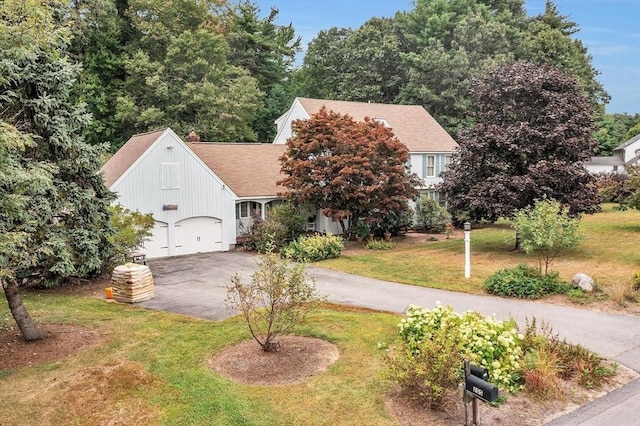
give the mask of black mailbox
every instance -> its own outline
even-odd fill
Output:
[[[487,402],[492,402],[498,398],[498,388],[492,384],[475,375],[471,374],[466,376],[465,381],[465,387],[466,391],[470,392],[475,396]]]
[[[482,367],[471,364],[469,364],[470,368],[470,372],[472,375],[477,377],[483,380],[488,381],[489,379],[489,374],[487,369]]]

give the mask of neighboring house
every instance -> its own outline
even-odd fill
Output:
[[[329,110],[342,114],[347,114],[356,120],[362,120],[366,117],[379,121],[390,128],[398,139],[407,146],[410,154],[410,169],[423,180],[423,186],[419,188],[421,194],[434,198],[438,201],[438,195],[434,188],[437,184],[441,182],[440,173],[446,169],[458,144],[453,139],[421,105],[398,105],[313,99],[297,97],[287,112],[275,120],[277,127],[277,134],[274,140],[274,144],[284,144],[292,135],[292,122],[298,119],[309,119],[312,114],[316,113],[324,106]]]
[[[287,138],[291,136],[291,122],[296,119],[307,119],[324,105],[329,109],[342,114],[348,114],[358,120],[368,116],[389,126],[395,134],[409,149],[411,170],[423,179],[423,185],[418,189],[424,194],[437,198],[434,187],[440,180],[439,175],[446,167],[457,144],[421,106],[389,105],[296,98],[290,110],[277,120],[278,134],[273,143],[218,143],[200,142],[190,134],[186,142],[169,128],[157,131],[133,136],[102,168],[107,186],[118,195],[116,202],[131,210],[152,214],[155,222],[151,237],[140,250],[150,258],[216,251],[226,251],[234,248],[238,238],[247,231],[255,214],[264,219],[268,209],[283,201],[277,196],[286,189],[275,184],[284,178],[278,158],[285,152]],[[342,233],[338,223],[310,208],[302,213],[308,218],[307,231]]]
[[[640,133],[617,147],[613,150],[613,155],[609,157],[593,157],[584,165],[591,174],[605,173],[625,173],[626,168],[630,165],[636,165],[640,164]]]

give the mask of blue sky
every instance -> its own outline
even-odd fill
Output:
[[[600,73],[598,79],[612,98],[605,110],[609,113],[640,113],[640,0],[556,0],[555,3],[560,13],[577,24],[580,31],[574,35],[583,42],[593,59],[592,64]],[[319,31],[335,27],[346,27],[357,28],[372,17],[391,17],[399,10],[412,10],[411,0],[252,0],[260,7],[262,16],[266,15],[272,6],[277,7],[280,11],[277,23],[285,25],[292,23],[298,35],[302,36],[304,48],[312,40]],[[525,0],[525,6],[529,16],[539,14],[544,11],[545,0]]]

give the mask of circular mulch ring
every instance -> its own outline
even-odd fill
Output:
[[[286,335],[277,337],[281,347],[278,352],[265,352],[255,340],[251,339],[224,349],[211,358],[210,363],[214,370],[225,377],[241,383],[255,385],[268,386],[287,385],[299,383],[312,376],[323,372],[339,358],[339,351],[336,345],[321,339],[301,336]]]

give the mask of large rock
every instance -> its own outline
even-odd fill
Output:
[[[592,278],[587,275],[583,273],[578,273],[573,276],[572,283],[575,288],[579,288],[586,292],[593,292],[593,286],[594,282]]]

